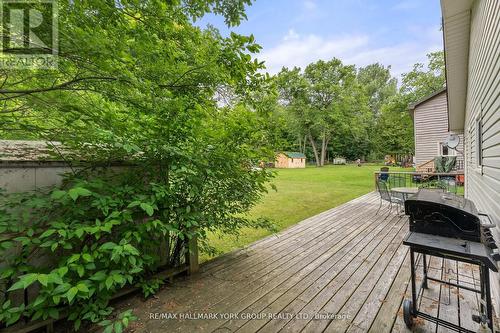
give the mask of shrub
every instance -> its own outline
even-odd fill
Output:
[[[113,311],[108,302],[116,292],[127,284],[141,287],[146,297],[152,294],[161,286],[161,281],[149,278],[161,264],[160,249],[164,250],[170,267],[184,263],[186,241],[192,237],[199,237],[203,242],[207,230],[219,230],[235,232],[244,226],[267,226],[261,221],[249,221],[242,215],[259,197],[265,182],[270,175],[266,170],[253,171],[242,165],[236,167],[226,160],[226,166],[236,170],[229,172],[222,167],[200,169],[171,166],[167,182],[160,182],[164,175],[159,173],[160,168],[153,165],[146,167],[132,167],[128,170],[116,172],[82,172],[77,177],[68,175],[62,186],[46,191],[4,195],[0,203],[0,254],[5,262],[0,277],[8,282],[8,291],[35,289],[38,295],[25,305],[15,306],[8,298],[1,307],[0,319],[9,325],[17,322],[22,315],[32,320],[52,318],[57,319],[62,309],[67,308],[77,330],[85,320],[95,323],[102,322]],[[167,239],[169,247],[162,247]]]

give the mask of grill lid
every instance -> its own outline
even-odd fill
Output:
[[[405,201],[405,213],[410,216],[410,230],[417,232],[437,235],[447,237],[459,238],[477,242],[481,242],[481,224],[478,212],[473,202],[462,197],[440,191],[422,189],[415,195]]]
[[[411,206],[417,205],[420,203],[426,202],[449,210],[458,211],[469,216],[478,220],[478,212],[473,202],[461,196],[443,192],[438,190],[420,189],[418,193],[408,198],[405,203],[405,210],[407,207],[406,203]]]

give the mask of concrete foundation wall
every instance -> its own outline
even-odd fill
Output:
[[[0,188],[7,193],[13,193],[31,191],[41,188],[60,184],[63,174],[71,172],[71,168],[64,162],[55,162],[51,161],[43,162],[8,162],[2,161],[0,164]]]

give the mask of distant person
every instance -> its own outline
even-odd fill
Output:
[[[358,158],[356,161],[358,167],[361,167],[361,160]]]

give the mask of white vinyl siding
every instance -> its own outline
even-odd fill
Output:
[[[446,93],[443,92],[416,106],[414,110],[415,145],[415,162],[417,166],[429,161],[440,155],[440,143],[444,141],[448,135],[448,114]],[[463,153],[463,135],[459,134],[460,143],[457,149]],[[457,159],[462,160],[464,155],[457,153]],[[453,156],[453,153],[448,154]]]
[[[445,55],[446,64],[447,90],[452,97],[449,102],[450,113],[459,114],[450,117],[449,130],[463,130],[464,118],[463,112],[456,112],[465,108],[467,91],[467,84],[466,86],[468,71],[463,69],[467,67],[467,56],[470,45],[476,43],[473,39],[469,37],[471,15],[469,10],[468,10],[446,17],[445,38],[444,42],[446,50]]]
[[[467,184],[467,194],[472,200],[482,198],[476,201],[485,202],[488,209],[494,212],[500,212],[500,177],[496,178],[500,171],[500,0],[483,0],[474,2],[471,14],[471,39],[469,59],[469,76],[466,115],[466,132],[469,132],[469,140],[466,153],[467,157],[467,177],[471,179]],[[476,159],[479,154],[477,140],[478,135],[477,130],[478,120],[482,127],[482,175],[480,171],[481,163]],[[500,226],[500,216],[497,217]]]
[[[500,0],[476,0],[472,6],[471,19],[467,93],[465,127],[464,132],[468,133],[466,145],[466,196],[475,202],[479,210],[491,215],[499,228],[493,233],[498,243],[500,239],[498,232],[500,225]],[[493,284],[497,308],[500,304],[499,281],[498,274]],[[482,129],[481,136],[477,131],[479,125]],[[477,160],[482,155],[482,161]],[[481,138],[480,144],[476,141]]]

